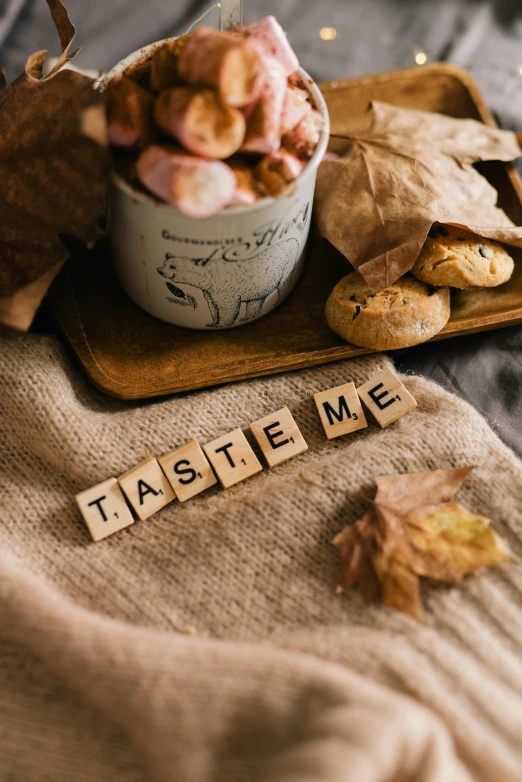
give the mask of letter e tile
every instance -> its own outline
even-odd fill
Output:
[[[196,439],[194,439],[173,451],[159,458],[159,462],[179,501],[184,502],[208,488],[216,484],[217,480],[211,466]]]
[[[317,393],[314,398],[327,438],[332,439],[364,428],[368,426],[354,383],[350,382],[343,385]]]
[[[278,410],[251,424],[250,428],[264,455],[270,468],[275,466],[309,449],[296,423],[287,407]]]
[[[417,407],[416,401],[391,369],[386,369],[356,390],[360,398],[383,429],[404,415]]]
[[[97,542],[133,524],[134,520],[116,479],[112,477],[94,486],[81,492],[75,497],[81,513],[87,525],[93,540]]]
[[[261,471],[262,467],[254,452],[250,446],[242,430],[239,428],[203,446],[204,451],[213,467],[223,488],[228,488]]]
[[[145,520],[175,499],[174,493],[156,458],[150,456],[118,478],[119,484],[140,520]]]

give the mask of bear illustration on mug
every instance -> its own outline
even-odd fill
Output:
[[[201,290],[208,304],[212,319],[208,327],[231,327],[238,321],[241,305],[245,303],[245,313],[239,322],[248,321],[259,317],[265,300],[276,290],[280,301],[291,291],[300,250],[299,242],[294,238],[289,238],[272,245],[248,258],[228,259],[211,254],[208,258],[194,258],[166,253],[164,263],[156,271],[165,278],[167,288],[173,296],[167,297],[167,301],[185,306],[197,307],[196,299],[185,292],[178,286],[189,285]],[[223,265],[226,265],[226,274],[223,274]]]

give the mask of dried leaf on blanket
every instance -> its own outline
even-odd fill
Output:
[[[315,212],[320,232],[357,268],[372,289],[379,290],[391,284],[413,267],[433,222],[457,225],[485,237],[522,247],[522,227],[517,227],[497,205],[497,192],[473,166],[475,162],[491,160],[510,161],[522,155],[514,132],[500,130],[471,119],[456,119],[435,113],[396,107],[375,101],[372,105],[372,125],[365,134],[351,139],[348,150],[338,159],[325,159],[319,167],[316,191]]]
[[[24,74],[0,92],[0,179],[2,186],[0,197],[0,323],[23,331],[29,327],[35,312],[54,276],[67,257],[67,251],[60,239],[61,234],[72,234],[89,244],[96,239],[96,218],[105,201],[109,157],[105,145],[106,130],[102,98],[94,88],[94,80],[82,74],[61,67],[78,53],[68,54],[76,30],[59,0],[47,0],[62,46],[62,53],[53,69],[44,77],[43,72],[47,51],[41,51],[29,56]]]
[[[380,596],[384,603],[420,620],[424,618],[418,579],[422,576],[446,583],[459,583],[465,575],[479,568],[512,561],[513,557],[505,543],[490,527],[490,520],[468,510],[461,505],[451,501],[472,467],[376,477],[377,491],[372,508],[359,520],[343,529],[333,541],[340,551],[341,558],[338,593],[358,584],[365,600],[371,600]]]

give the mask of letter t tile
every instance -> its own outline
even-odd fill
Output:
[[[262,467],[254,452],[250,446],[242,430],[239,428],[203,446],[204,451],[220,481],[222,487],[226,489],[240,482],[261,471]]]
[[[94,541],[97,542],[133,524],[134,520],[116,479],[112,477],[96,485],[83,491],[76,495],[76,500],[83,517]]]

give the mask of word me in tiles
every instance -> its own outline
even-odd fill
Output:
[[[151,455],[116,479],[111,478],[76,495],[76,501],[94,541],[99,541],[134,523],[133,511],[137,519],[144,520],[174,500],[184,502],[220,482],[222,488],[227,489],[263,470],[262,465],[241,429],[238,428],[201,447],[197,440],[192,440],[157,459]],[[368,427],[361,401],[383,429],[418,406],[415,400],[392,370],[387,369],[358,388],[351,382],[314,394],[314,399],[327,439],[333,439]],[[269,467],[272,468],[308,450],[307,444],[289,409],[284,407],[250,424],[250,430]]]

